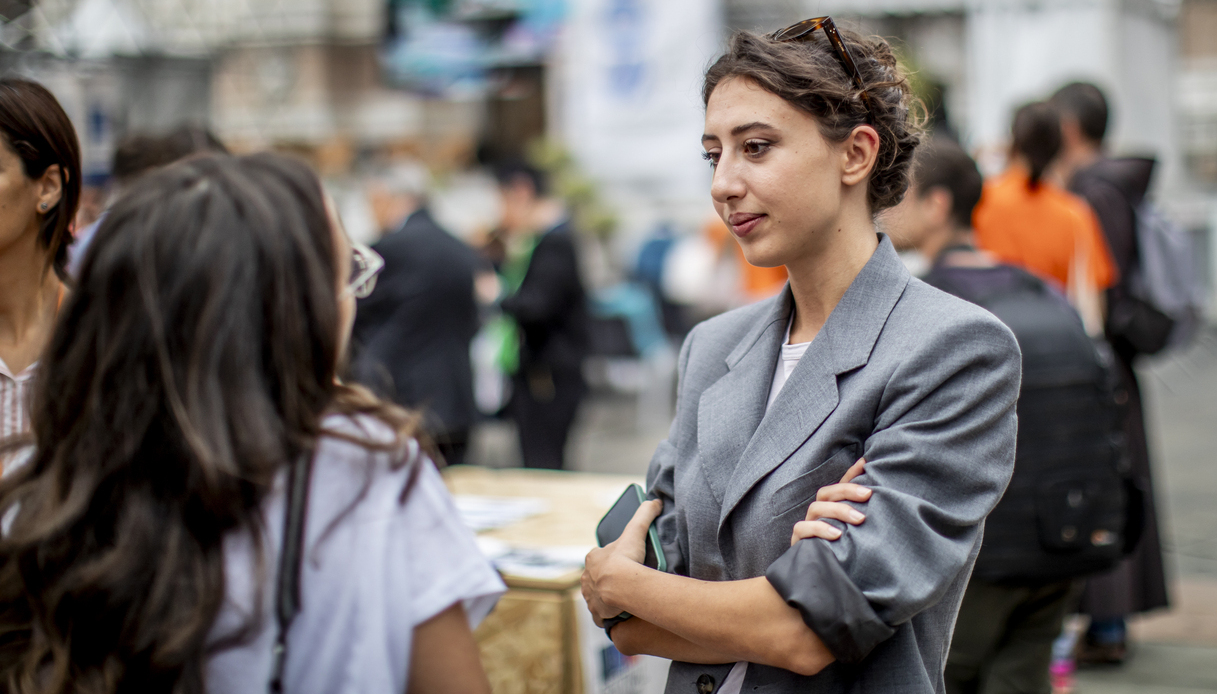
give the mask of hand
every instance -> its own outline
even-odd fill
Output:
[[[859,459],[845,474],[839,483],[823,487],[818,490],[815,501],[810,504],[804,521],[800,521],[794,525],[791,541],[792,546],[800,540],[815,537],[831,541],[841,537],[841,530],[819,519],[831,518],[853,525],[860,525],[865,519],[864,515],[842,501],[866,502],[870,498],[872,491],[868,488],[849,482],[865,472],[865,459]]]
[[[646,538],[649,527],[662,511],[662,500],[651,500],[642,503],[617,540],[602,548],[593,549],[585,558],[585,569],[581,578],[581,590],[597,626],[601,626],[604,619],[616,616],[625,610],[613,596],[612,591],[617,579],[625,572],[647,568],[641,565],[645,558]]]

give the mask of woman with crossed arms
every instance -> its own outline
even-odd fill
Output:
[[[1020,356],[1014,336],[991,314],[911,278],[885,236],[876,230],[875,215],[902,199],[919,134],[910,115],[910,91],[886,41],[837,30],[829,19],[818,17],[764,37],[740,31],[705,77],[705,155],[714,169],[711,197],[751,264],[786,267],[791,281],[780,296],[709,319],[692,330],[682,349],[676,419],[648,469],[649,495],[620,540],[588,554],[582,590],[598,623],[626,612],[634,617],[610,625],[610,636],[621,652],[671,658],[667,693],[941,692],[951,630],[983,533],[983,521],[1002,495],[1013,469]],[[645,529],[655,519],[671,574],[643,567]]]

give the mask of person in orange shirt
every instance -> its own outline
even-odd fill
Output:
[[[1043,174],[1061,147],[1059,116],[1048,103],[1036,102],[1021,107],[1015,114],[1012,131],[1011,167],[986,185],[973,219],[977,245],[1006,263],[1017,265],[1057,284],[1069,297],[1093,332],[1101,331],[1102,323],[1101,292],[1117,281],[1117,271],[1096,216],[1083,200],[1043,179]]]
[[[740,289],[742,293],[742,303],[750,303],[771,297],[783,289],[787,280],[787,272],[785,266],[765,267],[755,266],[748,262],[744,256],[739,244],[733,242],[733,238],[725,223],[717,215],[708,220],[703,230],[706,237],[721,253],[730,252],[737,260],[740,271]]]

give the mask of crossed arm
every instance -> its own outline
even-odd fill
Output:
[[[649,569],[643,565],[646,531],[663,507],[659,500],[644,503],[616,542],[588,554],[582,581],[583,594],[597,624],[624,611],[635,616],[611,629],[614,643],[623,654],[650,654],[684,662],[714,664],[746,661],[779,667],[804,675],[814,675],[836,659],[823,642],[806,624],[798,610],[788,605],[765,577],[736,581],[703,581]],[[839,484],[822,489],[808,511],[807,518],[795,526],[792,543],[811,536],[830,540],[840,536],[840,531],[818,518],[833,518],[856,525],[865,518],[840,500],[864,501],[871,495],[868,489],[847,482],[863,471],[864,461],[859,461]]]

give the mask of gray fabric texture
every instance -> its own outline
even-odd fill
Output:
[[[767,397],[792,304],[789,288],[777,297],[709,319],[692,330],[680,353],[677,413],[668,438],[658,446],[647,475],[650,494],[665,501],[658,528],[670,566],[678,573],[703,580],[737,580],[767,575],[839,659],[812,678],[758,664],[750,665],[743,692],[942,692],[944,666],[954,621],[983,534],[983,521],[1003,493],[1013,469],[1021,357],[1013,334],[990,313],[911,278],[886,237],[881,234],[879,247],[842,298],[767,413]],[[860,455],[868,459],[866,473],[856,481],[875,490],[869,503],[856,505],[868,518],[831,544],[814,538],[789,546],[791,532],[820,487],[836,482]],[[670,669],[667,693],[692,692],[703,666],[676,662]]]

